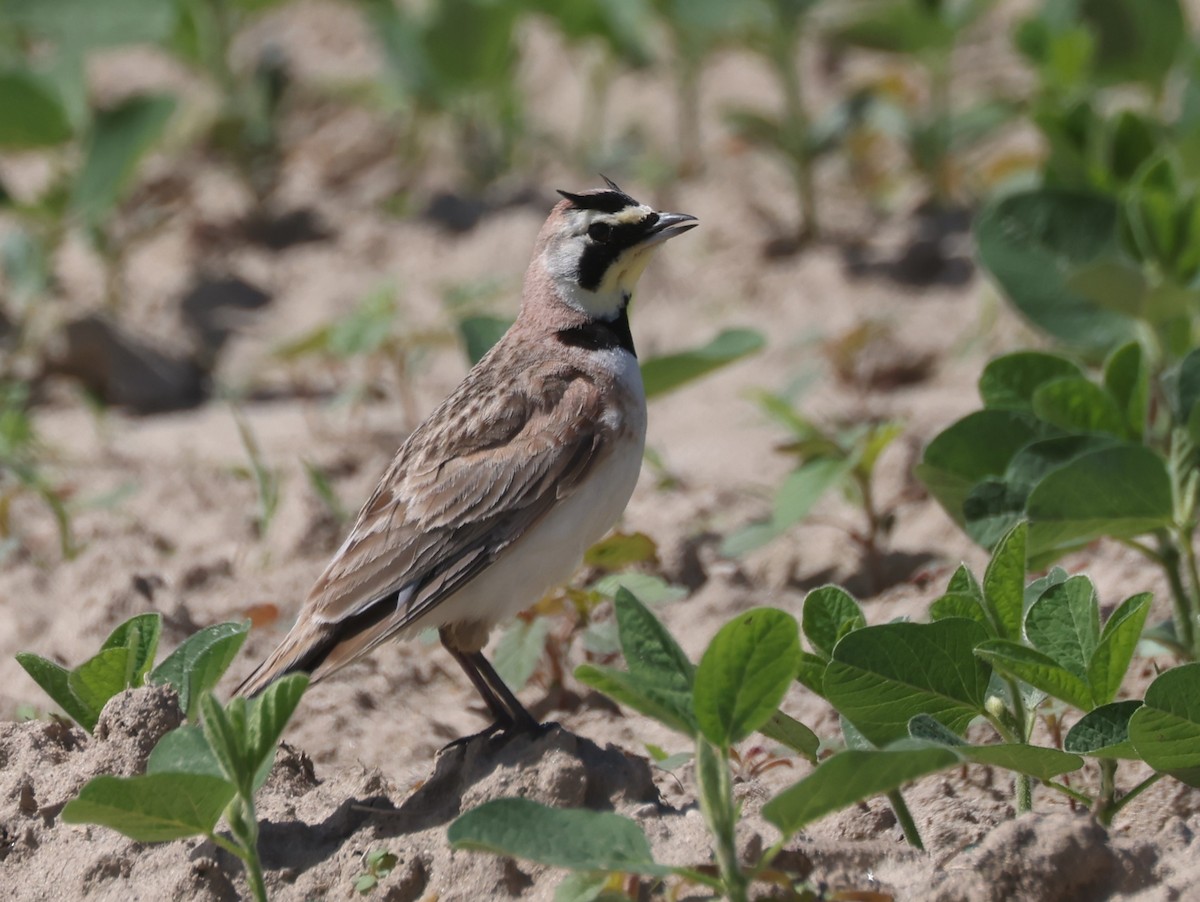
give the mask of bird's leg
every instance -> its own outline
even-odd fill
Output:
[[[539,725],[505,684],[480,651],[467,653],[460,650],[451,642],[443,630],[441,634],[442,643],[459,664],[483,699],[495,720],[493,727],[484,732],[524,732],[536,729]]]
[[[535,732],[541,725],[522,704],[507,686],[480,650],[466,656],[495,697],[505,707],[510,724],[504,729],[516,732]]]

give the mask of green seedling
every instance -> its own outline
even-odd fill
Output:
[[[1019,520],[1029,520],[1029,556],[1034,566],[1046,566],[1062,555],[1104,536],[1121,541],[1164,569],[1171,591],[1175,617],[1166,638],[1188,657],[1197,655],[1196,623],[1200,615],[1200,579],[1193,546],[1197,523],[1198,454],[1193,422],[1198,422],[1195,373],[1200,373],[1200,351],[1191,352],[1173,368],[1161,371],[1138,343],[1128,343],[1111,353],[1096,381],[1073,359],[1048,352],[1023,351],[998,358],[987,365],[978,383],[985,406],[947,428],[927,446],[917,472],[935,498],[973,539],[990,547]]]
[[[878,745],[907,738],[949,746],[968,761],[1015,771],[1016,809],[1030,810],[1033,780],[1089,806],[1106,825],[1140,793],[1167,774],[1193,783],[1200,754],[1180,755],[1185,738],[1195,734],[1197,716],[1184,704],[1167,703],[1165,694],[1152,685],[1145,702],[1115,701],[1138,643],[1151,601],[1147,592],[1129,597],[1103,623],[1095,587],[1086,576],[1070,577],[1058,568],[1026,585],[1024,572],[1030,527],[1021,522],[1002,538],[980,582],[963,566],[954,573],[945,592],[930,605],[930,624],[898,622],[869,627],[856,602],[837,586],[815,590],[804,600],[803,631],[813,650],[802,654],[799,681],[828,700],[844,718],[847,746]],[[1086,714],[1067,735],[1061,750],[1030,743],[1036,717],[1043,716],[1056,736],[1064,705]],[[1100,774],[1100,791],[1092,796],[1056,779],[1082,766],[1082,755],[1096,759]],[[1158,772],[1119,795],[1116,779],[1119,758],[1142,760]],[[960,738],[968,725],[980,719],[992,725],[1000,742],[970,744]],[[1168,684],[1182,686],[1200,675],[1189,668],[1172,669]],[[1144,726],[1170,720],[1174,732],[1153,734]],[[1131,726],[1136,711],[1146,709],[1139,730]]]
[[[672,59],[678,120],[676,131],[680,156],[677,165],[679,175],[688,176],[698,172],[702,163],[700,153],[703,143],[700,128],[700,81],[706,63],[713,54],[723,47],[737,44],[744,35],[746,17],[756,11],[752,4],[735,4],[711,0],[651,0],[657,18],[670,37],[673,51]]]
[[[73,557],[78,551],[72,532],[70,511],[60,492],[45,473],[40,460],[44,453],[29,412],[27,387],[21,383],[0,382],[0,559],[4,548],[15,547],[20,538],[15,534],[10,511],[15,500],[22,494],[33,493],[53,515],[58,532],[61,554],[66,558]]]
[[[863,527],[848,529],[849,536],[862,550],[873,578],[878,579],[882,544],[891,530],[892,512],[878,503],[874,483],[874,471],[880,455],[903,430],[898,424],[890,422],[856,426],[839,431],[823,429],[798,411],[781,396],[763,392],[758,399],[763,410],[791,433],[792,437],[780,450],[797,456],[798,466],[776,492],[770,517],[737,530],[727,537],[721,549],[725,555],[737,557],[766,545],[806,519],[817,502],[834,488],[862,512]]]
[[[793,181],[799,214],[797,227],[783,244],[790,248],[798,248],[808,241],[819,238],[821,230],[814,179],[814,166],[818,158],[836,148],[844,118],[838,111],[814,124],[805,102],[801,78],[800,37],[807,27],[807,16],[819,0],[771,0],[762,5],[762,17],[748,28],[747,43],[763,57],[778,85],[783,99],[782,107],[776,114],[749,109],[730,110],[726,117],[733,130],[744,139],[781,158],[787,166]]]
[[[732,798],[731,749],[758,730],[814,761],[818,740],[804,727],[777,710],[795,675],[799,650],[796,621],[784,612],[763,608],[742,613],[717,634],[698,666],[692,664],[651,612],[626,590],[620,590],[615,601],[621,640],[629,672],[587,664],[577,669],[576,677],[625,705],[652,716],[694,741],[702,810],[712,833],[717,877],[694,867],[671,867],[654,862],[646,837],[634,822],[613,813],[552,809],[524,799],[498,799],[464,814],[450,826],[449,838],[456,847],[483,849],[582,871],[635,873],[658,878],[676,877],[743,900],[754,872],[744,872],[736,858],[737,809]]]
[[[406,168],[421,161],[433,144],[430,136],[448,132],[472,192],[481,193],[512,167],[525,131],[522,97],[516,81],[517,49],[514,35],[522,7],[515,3],[480,0],[452,0],[417,10],[399,7],[388,0],[370,0],[364,5],[368,21],[382,48],[393,105],[404,115],[406,133],[401,136]]]
[[[950,206],[955,194],[955,158],[1013,118],[1011,106],[990,98],[966,108],[955,107],[952,96],[953,56],[964,34],[993,4],[995,0],[969,0],[965,2],[926,2],[922,0],[870,0],[864,3],[845,4],[829,25],[827,35],[833,42],[886,53],[917,67],[922,72],[928,98],[927,107],[923,112],[895,104],[884,94],[877,93],[854,100],[857,107],[873,106],[877,109],[858,112],[861,119],[875,122],[875,127],[898,132],[908,151],[911,163],[927,184],[929,197],[938,207]]]
[[[137,94],[104,109],[89,105],[84,62],[88,54],[102,48],[162,39],[171,29],[170,17],[161,15],[163,4],[142,0],[97,17],[84,15],[73,0],[50,0],[44,3],[12,3],[5,13],[6,32],[14,39],[0,78],[0,107],[11,112],[0,125],[0,151],[36,151],[49,157],[54,175],[37,197],[17,199],[0,188],[0,203],[17,223],[4,239],[0,257],[8,288],[5,311],[13,332],[6,340],[16,350],[0,357],[0,379],[16,375],[29,356],[37,360],[37,349],[31,346],[54,329],[56,311],[43,301],[53,290],[56,257],[69,233],[81,232],[105,265],[106,300],[110,309],[119,305],[121,292],[117,279],[124,255],[139,238],[152,233],[156,223],[139,222],[114,230],[111,216],[135,180],[139,162],[161,139],[175,108],[175,99],[165,94]]]
[[[247,421],[236,408],[231,408],[240,438],[250,464],[248,473],[253,480],[257,491],[259,509],[256,524],[259,539],[265,538],[277,511],[281,496],[280,492],[281,478],[279,471],[269,466],[264,460],[256,438]]]
[[[428,349],[449,344],[454,340],[449,331],[418,331],[405,328],[402,323],[395,285],[385,283],[373,289],[345,314],[277,347],[273,355],[286,362],[304,361],[308,370],[315,362],[332,380],[348,386],[338,398],[341,403],[371,396],[392,372],[404,413],[410,421],[416,421],[417,403],[411,389],[412,370]]]
[[[185,725],[164,736],[149,756],[145,775],[132,777],[100,776],[92,779],[62,811],[63,822],[105,825],[139,842],[160,842],[201,835],[242,860],[255,902],[267,902],[266,888],[257,848],[258,830],[253,795],[268,777],[281,734],[309,682],[306,674],[293,674],[276,681],[255,699],[235,698],[223,707],[208,691],[199,697],[204,727]],[[229,827],[229,838],[216,831],[222,817]]]
[[[364,871],[356,880],[354,885],[355,891],[362,895],[366,895],[370,893],[379,885],[380,881],[387,877],[398,863],[397,856],[384,849],[376,849],[367,853],[364,857]]]
[[[35,654],[19,653],[17,661],[58,706],[89,733],[93,731],[102,709],[109,700],[121,692],[147,684],[171,685],[178,695],[182,710],[189,719],[196,719],[200,697],[214,687],[246,638],[250,622],[219,624],[203,629],[184,642],[157,667],[153,666],[161,632],[162,619],[160,613],[137,615],[119,626],[108,637],[97,654],[70,670]]]
[[[257,848],[257,826],[253,796],[269,774],[277,743],[308,682],[307,675],[291,675],[276,682],[252,701],[237,697],[224,707],[211,694],[248,635],[250,622],[217,624],[191,635],[156,667],[152,667],[161,632],[162,615],[151,613],[133,617],[116,628],[93,657],[71,671],[29,652],[17,656],[19,663],[49,696],[90,734],[105,704],[120,692],[147,684],[172,686],[189,723],[165,735],[150,754],[145,775],[128,778],[100,776],[90,780],[62,812],[64,822],[101,824],[140,842],[160,842],[202,834],[244,861],[253,897],[260,902],[267,900]],[[221,817],[228,823],[231,839],[215,832]],[[202,716],[203,727],[194,724]]]

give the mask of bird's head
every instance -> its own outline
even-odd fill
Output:
[[[663,242],[698,225],[696,218],[687,214],[659,212],[627,195],[612,181],[605,178],[608,187],[579,193],[558,192],[565,199],[557,204],[543,228],[538,244],[540,251],[533,261],[545,269],[563,301],[591,318],[610,319],[618,316],[628,303],[636,283],[656,250]]]

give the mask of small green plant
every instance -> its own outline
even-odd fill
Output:
[[[510,0],[451,0],[417,10],[397,6],[389,0],[369,0],[363,5],[373,34],[378,38],[386,62],[391,99],[406,124],[400,142],[405,151],[405,168],[421,162],[433,146],[429,136],[442,133],[460,153],[458,161],[473,193],[480,193],[510,169],[525,132],[522,98],[516,82],[517,51],[514,32],[522,6]]]
[[[732,798],[731,749],[757,730],[814,761],[819,740],[805,727],[778,711],[778,705],[797,673],[799,648],[796,620],[783,612],[762,607],[739,615],[716,635],[698,666],[692,664],[651,612],[626,590],[620,590],[615,603],[628,672],[589,664],[576,669],[576,678],[610,695],[616,700],[657,719],[693,740],[702,809],[711,831],[718,873],[715,877],[697,867],[670,867],[654,862],[646,838],[634,822],[613,813],[548,808],[526,799],[497,799],[464,814],[450,826],[449,839],[456,847],[484,849],[593,873],[596,886],[605,884],[607,872],[627,872],[662,878],[673,876],[743,900],[753,873],[745,873],[737,861],[736,831],[737,809]]]
[[[787,165],[794,184],[799,218],[794,232],[780,246],[791,250],[820,237],[821,229],[814,178],[814,165],[818,158],[836,146],[843,117],[838,112],[814,124],[805,102],[801,78],[800,37],[808,25],[807,18],[818,0],[771,0],[761,5],[762,15],[747,27],[747,41],[766,61],[782,93],[783,107],[776,115],[749,109],[731,110],[726,117],[733,130],[744,139],[780,157]]]
[[[236,698],[223,707],[211,693],[247,637],[250,622],[217,624],[196,632],[153,668],[163,620],[157,612],[134,616],[113,630],[96,655],[70,670],[32,653],[18,654],[19,663],[48,695],[89,733],[94,730],[105,703],[123,691],[145,685],[168,685],[174,689],[188,723],[165,735],[151,752],[144,775],[126,778],[104,775],[92,779],[62,811],[64,822],[102,824],[140,842],[160,842],[202,834],[244,861],[253,898],[265,902],[266,891],[256,845],[258,832],[253,796],[269,774],[277,743],[309,680],[305,674],[291,675],[276,682],[255,699]],[[231,839],[215,832],[222,816],[228,825]]]
[[[862,513],[863,526],[848,529],[848,534],[864,554],[869,572],[877,579],[882,545],[891,530],[892,514],[878,503],[874,483],[875,466],[881,454],[902,432],[902,426],[892,422],[857,425],[836,431],[822,428],[798,411],[782,396],[763,392],[757,398],[762,409],[791,433],[791,439],[779,449],[796,456],[799,464],[775,493],[771,517],[736,530],[726,538],[722,550],[727,556],[740,556],[769,543],[808,517],[813,507],[830,490],[839,489],[845,498]]]
[[[912,164],[924,182],[929,197],[936,206],[948,207],[955,198],[957,181],[956,162],[962,153],[1012,119],[1013,106],[989,97],[965,108],[954,105],[952,95],[954,53],[964,34],[993,4],[995,0],[968,0],[961,2],[914,0],[869,0],[859,3],[843,5],[828,26],[828,36],[833,42],[891,54],[922,71],[928,100],[924,109],[913,109],[909,104],[898,104],[885,92],[875,91],[856,101],[857,105],[877,108],[860,112],[861,119],[875,121],[876,127],[898,132]]]
[[[45,473],[40,461],[43,452],[28,408],[28,388],[22,383],[0,381],[0,559],[9,543],[19,542],[19,537],[15,535],[10,512],[14,501],[23,493],[31,493],[40,499],[53,515],[58,531],[61,554],[67,558],[74,556],[77,550],[72,531],[70,512],[60,492]]]
[[[920,848],[922,841],[899,789],[921,776],[966,764],[990,765],[1013,772],[1017,810],[1031,809],[1033,781],[1089,806],[1105,825],[1152,784],[1167,775],[1200,786],[1200,716],[1191,700],[1200,692],[1200,665],[1179,666],[1157,677],[1142,701],[1114,701],[1134,652],[1150,601],[1145,593],[1126,600],[1102,625],[1095,589],[1085,577],[1069,577],[1059,569],[1026,585],[1026,525],[1021,523],[1002,538],[981,582],[964,565],[953,574],[945,593],[931,604],[929,623],[895,622],[870,627],[856,601],[836,585],[816,589],[805,600],[801,627],[811,650],[801,650],[796,621],[783,611],[761,607],[739,615],[719,631],[695,667],[651,612],[623,590],[614,601],[628,671],[586,664],[576,670],[577,679],[690,738],[694,742],[697,792],[712,838],[716,875],[703,866],[668,866],[654,861],[647,839],[634,822],[613,813],[549,808],[525,799],[496,799],[462,815],[449,828],[454,846],[484,850],[590,873],[573,879],[599,887],[613,871],[697,883],[732,900],[745,900],[750,883],[769,874],[772,861],[795,832],[822,817],[873,795],[886,794],[910,843]],[[753,750],[735,758],[735,746],[757,730],[815,764],[818,738],[777,708],[792,677],[829,701],[841,716],[844,747],[763,806],[762,816],[779,829],[781,839],[748,867],[736,861],[737,810],[730,793],[731,763],[753,761]],[[1057,737],[1062,703],[1087,713],[1065,737],[1066,750],[1032,743],[1033,725],[1044,716]],[[1098,762],[1100,790],[1093,796],[1058,779],[1085,766],[1085,755]],[[1117,761],[1141,760],[1156,772],[1123,793],[1117,787]],[[962,736],[973,723],[989,723],[999,742],[966,741]]]
[[[367,853],[363,858],[364,866],[364,871],[355,881],[354,888],[360,895],[366,895],[373,891],[383,879],[387,877],[398,863],[397,856],[384,849],[376,849]]]
[[[161,632],[161,614],[151,613],[137,616],[121,624],[106,639],[98,653],[73,669],[68,669],[36,654],[22,653],[17,655],[18,662],[55,703],[89,733],[93,730],[101,711],[110,699],[125,690],[147,684],[172,686],[178,694],[182,711],[190,720],[196,716],[200,697],[214,687],[240,649],[249,629],[249,621],[219,624],[202,629],[184,642],[157,666],[153,666]]]
[[[204,726],[185,725],[165,735],[152,752],[144,775],[126,778],[110,776],[94,777],[62,811],[66,823],[89,823],[110,827],[139,842],[162,842],[201,834],[240,859],[245,866],[252,895],[257,902],[266,902],[267,894],[257,847],[258,828],[253,797],[269,775],[280,736],[309,682],[306,674],[293,674],[276,681],[255,699],[235,698],[223,707],[210,692],[199,697]],[[227,823],[231,839],[215,831],[222,816]]]
[[[233,415],[240,439],[249,461],[248,475],[252,478],[257,492],[259,507],[256,525],[259,538],[265,538],[276,513],[281,497],[281,476],[278,470],[269,466],[264,460],[256,438],[247,421],[237,409],[233,407]]]
[[[303,361],[308,372],[314,362],[339,383],[347,386],[339,396],[338,402],[350,402],[368,396],[386,381],[389,372],[394,373],[399,397],[408,418],[415,421],[417,405],[411,390],[411,375],[414,365],[429,348],[452,343],[453,337],[449,331],[421,331],[403,328],[395,285],[384,283],[371,290],[352,308],[337,318],[278,346],[273,354],[285,362]]]

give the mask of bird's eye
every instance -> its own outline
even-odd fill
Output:
[[[612,226],[607,223],[601,222],[597,222],[590,225],[588,229],[588,236],[599,243],[607,243],[610,239],[612,235]]]

